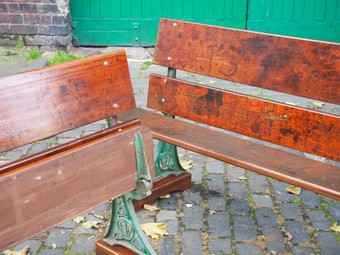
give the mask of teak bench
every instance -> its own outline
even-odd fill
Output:
[[[158,179],[172,172],[180,174],[176,152],[177,146],[295,185],[338,200],[340,199],[340,171],[339,164],[329,164],[306,157],[302,153],[312,154],[336,161],[340,160],[340,119],[338,115],[323,112],[228,91],[228,84],[221,89],[176,79],[176,69],[266,89],[335,104],[340,103],[340,44],[328,43],[218,27],[161,18],[153,60],[154,64],[168,67],[168,76],[151,74],[149,85],[147,107],[165,113],[166,117],[149,110],[137,109],[121,114],[118,119],[125,120],[133,117],[141,119],[142,124],[147,126],[152,130],[154,138],[161,140],[157,151],[155,168]],[[227,133],[175,119],[174,115],[179,117],[237,133],[242,135],[303,152],[299,154],[290,152]]]
[[[115,124],[117,115],[125,111],[136,107],[128,70],[125,51],[108,54],[0,78],[0,153],[103,119],[108,118],[109,128],[7,164],[0,166],[0,251],[31,237],[114,198],[112,218],[109,230],[105,239],[97,242],[97,254],[155,254],[146,237],[140,228],[130,199],[141,199],[149,195],[155,175],[153,165],[153,144],[151,131],[146,127],[140,126],[139,120],[130,120],[121,124]]]

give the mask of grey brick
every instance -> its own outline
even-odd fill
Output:
[[[213,196],[208,198],[208,206],[210,210],[220,211],[223,210],[224,212],[226,205],[226,201],[224,197],[217,197]]]
[[[250,190],[255,193],[259,193],[266,192],[270,187],[268,182],[265,176],[257,174],[254,174],[249,177],[249,182],[248,180]]]
[[[58,226],[60,228],[67,228],[71,229],[75,227],[76,223],[72,220],[69,220],[63,223]]]
[[[78,237],[75,242],[72,246],[70,250],[71,253],[79,253],[86,254],[90,253],[94,251],[95,247],[96,238],[89,238],[89,236],[78,236]]]
[[[256,205],[256,207],[272,207],[273,205],[271,197],[267,195],[261,195],[253,194],[252,197]]]
[[[245,199],[246,197],[246,192],[243,183],[230,183],[228,184],[229,188],[229,194],[231,199]]]
[[[296,246],[292,248],[293,255],[313,255],[315,254],[313,250],[311,248],[305,247],[300,247]]]
[[[184,206],[183,214],[184,212],[183,220],[183,224],[188,228],[203,228],[203,218],[204,210],[202,207],[195,205],[191,206],[193,207],[188,207]]]
[[[310,242],[309,236],[305,226],[304,225],[304,224],[298,221],[292,220],[287,220],[286,223],[286,227],[288,232],[292,235],[292,240],[290,241],[294,244],[301,244],[306,242]]]
[[[35,255],[42,244],[42,242],[37,240],[28,240],[20,244],[15,246],[14,250],[21,250],[26,246],[28,246],[30,249],[30,255]]]
[[[48,145],[49,144],[43,143],[38,143],[34,144],[31,148],[29,152],[31,154],[37,153],[47,149]]]
[[[182,235],[182,253],[186,255],[200,255],[202,254],[202,250],[201,231],[184,231]]]
[[[159,205],[162,209],[163,208],[171,210],[176,210],[178,207],[178,201],[179,201],[178,197],[173,194],[169,197],[171,198],[161,199],[159,199]]]
[[[227,169],[227,176],[228,182],[244,182],[237,177],[241,176],[244,176],[245,174],[245,169],[236,166],[230,165],[229,165]]]
[[[256,240],[257,235],[256,230],[256,228],[253,219],[249,216],[234,216],[234,230],[235,240],[237,241],[241,241]]]
[[[226,192],[226,186],[223,179],[223,176],[219,174],[208,174],[207,178],[207,182],[210,194],[217,195],[215,194],[224,195]]]
[[[289,203],[282,203],[284,204],[279,204],[279,210],[282,215],[285,219],[302,219],[302,216],[301,211],[298,205],[297,204]]]
[[[193,203],[198,204],[202,202],[203,200],[203,198],[200,192],[201,191],[194,191],[190,189],[189,189],[182,192],[184,202],[187,204],[189,204]]]
[[[274,227],[278,226],[277,220],[277,216],[276,215],[271,209],[267,208],[258,208],[260,209],[255,209],[255,213],[258,224],[262,227]]]
[[[251,211],[249,206],[247,202],[248,201],[242,200],[231,200],[230,207],[231,213],[234,214],[249,214]]]
[[[175,246],[175,242],[173,237],[166,237],[162,239],[161,239],[159,243],[159,247],[160,253],[158,254],[163,255],[171,255],[175,254],[176,249]]]
[[[229,237],[231,236],[230,227],[230,222],[229,217],[227,213],[223,211],[224,212],[218,212],[214,214],[208,215],[208,224],[209,228],[210,236],[225,237]]]
[[[340,203],[332,202],[331,201],[328,205],[328,208],[329,212],[334,220],[338,222],[339,225],[340,223]]]
[[[206,165],[206,170],[210,173],[223,174],[224,172],[224,162],[215,160],[210,160],[212,161],[208,161]]]
[[[285,247],[284,245],[284,241],[282,233],[280,229],[278,228],[270,228],[266,227],[262,229],[263,235],[265,236],[265,240],[267,247],[268,251],[272,252],[281,253],[287,252]]]
[[[275,192],[274,191],[275,198],[277,201],[282,202],[293,202],[294,200],[294,195],[287,192],[285,189],[288,185],[287,183],[279,182],[274,182],[273,184],[273,188]],[[277,191],[279,192],[276,192]]]
[[[334,255],[339,255],[340,250],[340,246],[335,237],[331,232],[319,232],[318,234],[317,232],[316,238],[319,245],[319,248],[321,252],[321,254]]]
[[[319,211],[309,211],[308,213],[307,211],[307,216],[308,216],[311,222],[313,227],[316,229],[326,229],[330,228],[331,225],[329,220],[327,218],[323,212]]]
[[[252,244],[244,244],[240,243],[242,244],[236,244],[236,248],[238,252],[238,255],[261,255],[263,254],[260,247]]]
[[[56,249],[44,249],[40,251],[40,255],[62,255],[64,254],[64,250]]]
[[[57,245],[57,247],[66,247],[71,238],[72,232],[70,229],[66,229],[52,228],[45,242],[46,247],[47,246],[51,246],[53,244]]]
[[[190,172],[192,176],[192,182],[195,184],[202,184],[203,172],[203,170],[201,166],[198,166],[194,165],[194,166],[190,171]]]
[[[305,208],[316,209],[321,207],[320,200],[317,194],[308,190],[302,190],[300,195],[301,201],[303,205]]]
[[[170,233],[168,234],[173,235],[177,234],[178,229],[178,225],[177,212],[175,211],[166,210],[162,210],[157,214],[157,218],[156,222],[167,222],[168,224],[167,228],[165,229]]]
[[[209,243],[209,247],[208,245],[209,251],[213,254],[228,254],[232,252],[231,245],[231,240],[228,238],[219,238],[215,239],[212,239]]]

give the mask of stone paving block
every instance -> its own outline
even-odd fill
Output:
[[[320,200],[317,194],[308,190],[302,190],[299,196],[300,196],[300,198],[304,208],[312,209],[316,209],[321,208],[321,205]]]
[[[305,247],[294,246],[292,249],[293,255],[313,255],[315,254],[313,250],[311,248]]]
[[[75,253],[88,254],[92,252],[95,248],[95,246],[96,238],[91,238],[91,236],[83,235],[80,236],[79,235],[75,242],[71,247],[70,249],[70,253]]]
[[[107,203],[103,204],[95,208],[90,211],[93,214],[104,215],[106,212],[111,206],[111,204],[110,203]]]
[[[30,249],[30,255],[35,255],[42,244],[42,242],[38,240],[28,240],[24,242],[15,246],[14,249],[16,251],[22,250],[25,246],[28,246]]]
[[[254,223],[253,219],[249,216],[234,216],[234,230],[235,240],[238,241],[243,241],[256,240],[257,236],[255,223]]]
[[[39,254],[42,255],[62,255],[64,254],[64,250],[56,249],[42,249]]]
[[[222,174],[224,173],[224,162],[215,160],[211,160],[209,161],[208,161],[206,165],[206,169],[209,173]]]
[[[73,220],[69,220],[59,225],[58,228],[66,228],[71,229],[75,227],[76,225],[76,224]]]
[[[304,224],[298,221],[292,220],[287,220],[286,223],[286,227],[288,232],[292,235],[292,240],[290,241],[294,244],[300,244],[308,242],[310,242],[309,234],[308,233]]]
[[[165,210],[163,210],[159,212],[156,217],[156,222],[166,222],[168,223],[168,227],[167,225],[166,229],[170,235],[174,235],[177,234],[178,229],[178,225],[177,212],[175,211]]]
[[[329,212],[334,220],[337,221],[338,225],[340,224],[340,203],[335,202],[331,202],[328,204],[328,208]]]
[[[202,253],[202,243],[201,236],[202,232],[200,231],[192,231],[185,230],[182,234],[182,253],[185,255],[201,255]]]
[[[223,176],[219,174],[208,174],[207,178],[207,182],[210,194],[215,195],[225,195],[226,191],[226,185],[224,181]]]
[[[226,207],[226,201],[224,197],[217,197],[213,196],[208,198],[208,208],[211,210],[219,211],[223,210],[224,211]]]
[[[210,253],[218,255],[219,254],[230,254],[232,251],[230,238],[219,238],[210,240],[208,247],[210,252]]]
[[[224,212],[217,212],[214,214],[208,215],[208,224],[209,228],[210,236],[225,237],[229,237],[231,236],[230,227],[230,221],[227,212],[222,211]]]
[[[160,240],[159,247],[160,255],[172,255],[176,254],[175,251],[176,251],[175,242],[173,237],[166,237]]]
[[[263,193],[269,190],[270,188],[270,186],[265,176],[257,174],[253,174],[249,177],[248,181],[250,190],[255,193]]]
[[[258,224],[262,227],[278,227],[277,216],[272,209],[268,208],[257,208],[259,209],[255,209],[255,213],[257,221]]]
[[[231,199],[245,199],[247,197],[245,188],[243,183],[228,183],[229,189],[229,195]]]
[[[17,160],[22,157],[23,153],[25,153],[25,151],[17,150],[13,150],[15,151],[9,151],[3,154],[4,159],[12,161]]]
[[[256,207],[272,207],[273,205],[271,197],[267,195],[264,195],[252,194],[252,197],[256,205]]]
[[[283,203],[278,205],[279,210],[282,215],[284,219],[302,219],[302,216],[301,211],[298,205],[297,204],[289,203]]]
[[[170,197],[170,198],[163,199],[159,199],[158,201],[161,208],[172,210],[176,210],[178,208],[178,204],[179,198],[175,195],[174,194],[176,193],[172,193]]]
[[[33,144],[29,151],[30,154],[34,154],[42,151],[47,149],[48,148],[48,144],[44,143],[37,143]]]
[[[247,201],[243,200],[231,200],[230,205],[230,210],[232,214],[248,214],[252,211],[251,210]]]
[[[282,233],[280,229],[278,228],[273,228],[265,227],[263,228],[262,229],[263,234],[265,237],[265,242],[267,246],[268,251],[278,253],[282,253],[287,252],[287,251],[284,245],[284,241]]]
[[[72,235],[72,230],[68,229],[61,228],[53,228],[50,232],[45,242],[45,245],[48,246],[52,246],[52,244],[54,244],[58,247],[66,247],[70,240]]]
[[[191,206],[193,207],[188,207],[184,206],[183,211],[184,214],[183,219],[183,223],[186,227],[191,229],[194,228],[203,228],[203,220],[204,210],[202,207],[195,205]]]
[[[247,244],[239,243],[235,245],[238,253],[238,255],[263,255],[263,254],[260,247],[253,244]]]
[[[194,191],[190,189],[188,189],[182,192],[184,202],[187,204],[194,204],[192,203],[198,204],[202,202],[203,200],[202,194],[198,191]]]
[[[201,166],[201,167],[206,165],[207,157],[204,156],[197,153],[191,152],[190,150],[189,159],[194,161],[194,166]]]
[[[200,166],[198,166],[194,165],[194,166],[190,171],[190,172],[192,176],[191,179],[192,177],[192,183],[195,184],[202,184],[203,172],[203,168]]]
[[[226,171],[227,173],[227,178],[228,182],[244,182],[237,177],[241,176],[244,176],[246,171],[245,169],[236,166],[230,165],[229,165]]]
[[[293,202],[294,200],[294,195],[287,192],[285,189],[288,185],[288,184],[283,182],[277,181],[272,184],[274,192],[275,198],[277,201],[282,202]]]
[[[340,253],[340,246],[332,232],[318,232],[316,235],[316,239],[318,243],[321,254],[334,255],[339,255]]]
[[[331,225],[330,222],[322,211],[309,211],[308,210],[307,215],[310,220],[312,224],[313,228],[318,229],[329,229]]]

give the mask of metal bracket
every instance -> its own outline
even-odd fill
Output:
[[[112,215],[109,230],[103,240],[111,245],[119,245],[124,246],[133,251],[139,254],[156,255],[146,236],[140,227],[132,201],[132,199],[142,199],[151,194],[152,184],[151,174],[150,174],[145,153],[142,136],[138,131],[135,135],[134,142],[137,164],[137,170],[136,189],[129,193],[113,200]]]

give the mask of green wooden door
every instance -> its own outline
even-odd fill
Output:
[[[198,0],[92,0],[70,0],[71,8],[74,45],[120,45],[149,46],[154,45],[156,37],[159,20],[160,17],[172,18],[209,24],[237,28],[245,29],[246,25],[246,16],[247,0],[212,0],[208,1]]]
[[[247,29],[251,30],[306,38],[336,42],[340,42],[340,0],[249,0],[248,9]]]

